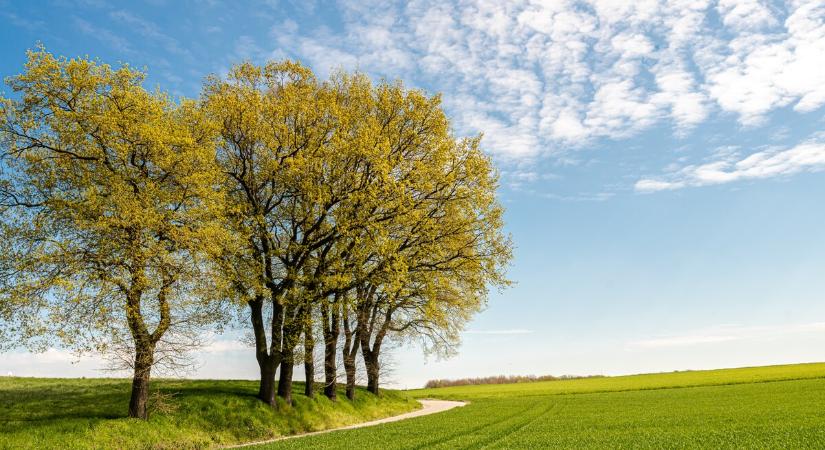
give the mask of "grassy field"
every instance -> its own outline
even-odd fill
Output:
[[[255,449],[301,449],[365,448],[386,449],[529,448],[623,448],[650,449],[677,448],[825,448],[825,364],[795,365],[657,374],[502,385],[467,386],[411,391],[413,396],[467,400],[471,404],[447,412],[397,423],[273,443]]]
[[[188,381],[157,380],[152,382],[153,392],[162,394],[153,402],[155,410],[147,423],[125,418],[128,403],[130,380],[114,379],[41,379],[0,377],[0,449],[164,449],[213,448],[228,444],[245,442],[301,432],[330,428],[397,414],[418,408],[419,404],[403,394],[388,390],[381,400],[363,390],[358,390],[355,402],[349,402],[341,391],[339,401],[334,404],[321,395],[313,401],[302,395],[304,385],[296,382],[294,407],[280,405],[277,412],[256,399],[257,383],[250,381]]]

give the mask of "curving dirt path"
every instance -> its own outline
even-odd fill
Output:
[[[458,407],[465,406],[466,402],[443,400],[425,399],[419,401],[423,407],[415,411],[372,421],[366,422],[335,428],[313,432],[284,436],[271,439],[224,447],[224,449],[230,449],[247,447],[257,445],[265,444],[278,441],[316,435],[342,430],[361,428],[413,418],[446,411]]]

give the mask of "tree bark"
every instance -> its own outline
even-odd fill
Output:
[[[380,370],[379,363],[377,358],[369,358],[370,363],[365,363],[367,371],[368,382],[367,389],[370,392],[375,395],[379,395],[379,378]]]
[[[340,332],[340,323],[338,297],[336,294],[334,303],[330,305],[325,301],[321,303],[321,308],[323,324],[324,350],[324,372],[325,376],[324,395],[333,401],[337,400],[337,371],[336,356],[337,344]]]
[[[314,353],[315,341],[312,318],[312,311],[308,307],[304,323],[304,358],[305,380],[305,395],[310,398],[314,398],[314,380],[315,376],[314,357]]]
[[[168,292],[175,279],[163,270],[163,283],[160,287],[157,296],[159,311],[159,320],[154,332],[150,333],[145,323],[141,308],[141,302],[143,294],[143,261],[138,258],[133,270],[132,284],[127,294],[126,305],[127,322],[135,347],[134,372],[128,413],[129,417],[145,420],[149,417],[147,406],[151,369],[154,363],[154,353],[156,344],[171,325],[170,307],[167,297]]]
[[[259,361],[260,376],[258,396],[259,399],[271,406],[275,406],[275,373],[277,368],[268,357],[262,361]]]
[[[358,325],[356,321],[356,329],[352,329],[347,306],[342,304],[344,333],[343,354],[343,362],[346,375],[346,395],[349,400],[354,400],[355,396],[356,372],[356,358],[360,344],[360,340],[356,337]]]
[[[344,365],[346,376],[346,397],[350,400],[354,400],[355,398],[356,372],[355,357],[346,356],[344,360]]]
[[[368,294],[367,301],[362,302],[358,312],[358,320],[359,326],[357,336],[361,344],[361,351],[367,373],[368,383],[367,387],[368,391],[376,395],[380,395],[379,386],[380,364],[380,352],[383,341],[389,329],[394,308],[390,307],[382,314],[379,309],[379,305],[374,302],[375,289],[371,289]]]
[[[151,343],[147,342],[139,343],[140,348],[136,348],[136,353],[134,365],[134,371],[131,392],[128,414],[129,417],[146,420],[148,417],[147,403],[148,399],[150,375],[151,369],[153,362],[153,349]]]
[[[282,335],[281,357],[280,374],[278,386],[278,396],[282,398],[287,404],[292,404],[292,387],[295,358],[295,349],[300,339],[304,329],[302,325],[305,317],[301,306],[296,306],[293,304],[284,307],[284,317]]]
[[[259,367],[260,376],[258,398],[269,405],[275,406],[275,373],[281,361],[280,342],[280,323],[282,320],[281,307],[273,300],[273,315],[271,327],[272,333],[272,345],[268,343],[264,324],[263,309],[264,300],[263,296],[259,296],[249,302],[251,318],[255,340],[255,354]]]
[[[292,405],[292,382],[294,363],[294,353],[292,349],[285,351],[280,366],[280,376],[278,384],[278,396],[282,398],[287,404]]]

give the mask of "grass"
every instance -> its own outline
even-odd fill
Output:
[[[825,448],[825,364],[792,365],[643,375],[500,385],[466,386],[409,391],[413,396],[468,400],[469,405],[442,413],[401,422],[286,441],[255,447],[259,450],[356,448],[407,449],[511,448],[622,448],[645,449],[680,448]]]
[[[163,380],[153,380],[151,387],[156,396],[155,409],[147,422],[125,418],[128,403],[130,380],[116,379],[48,379],[0,377],[0,449],[109,449],[167,449],[212,448],[302,432],[331,428],[393,415],[418,408],[419,404],[404,394],[386,389],[380,399],[359,388],[354,402],[347,401],[342,390],[335,404],[319,394],[314,400],[301,395],[304,384],[296,382],[293,407],[280,403],[277,411],[254,398],[258,384],[253,381]]]

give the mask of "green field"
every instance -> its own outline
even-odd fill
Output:
[[[361,390],[354,404],[342,398],[336,405],[322,397],[312,400],[300,395],[302,385],[297,383],[294,408],[283,405],[274,411],[255,399],[256,383],[249,381],[154,381],[154,391],[162,394],[148,423],[124,418],[130,382],[116,379],[56,379],[0,378],[0,449],[52,448],[76,449],[95,448],[144,449],[218,448],[224,445],[340,426],[412,410],[417,406],[412,397],[468,400],[469,405],[442,413],[374,427],[337,432],[252,447],[258,450],[300,448],[312,449],[555,448],[825,448],[825,363],[706,371],[698,371],[497,385],[467,386],[397,392],[385,390],[381,400]]]
[[[273,443],[255,449],[326,448],[423,449],[490,448],[759,448],[825,448],[825,363],[687,372],[500,385],[468,386],[410,391],[416,397],[467,400],[469,405],[439,414],[395,423]]]
[[[294,406],[280,405],[277,412],[255,398],[258,383],[251,381],[187,381],[157,380],[152,382],[152,391],[163,394],[154,402],[155,411],[147,422],[126,418],[131,380],[115,379],[45,379],[0,377],[0,449],[171,449],[206,448],[340,426],[406,412],[417,408],[418,404],[405,395],[388,390],[381,400],[363,390],[358,390],[356,402],[349,402],[340,391],[341,400],[334,404],[321,395],[313,401],[302,395],[303,383],[295,383]]]

